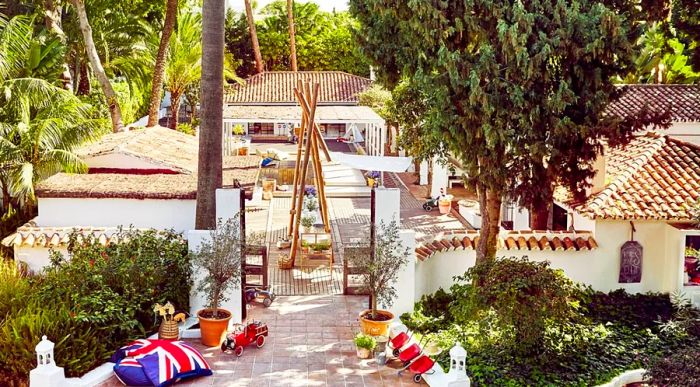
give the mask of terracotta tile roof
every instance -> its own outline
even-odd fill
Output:
[[[1,244],[8,247],[15,246],[53,248],[66,246],[69,241],[70,232],[76,231],[85,236],[90,235],[94,236],[98,242],[104,245],[118,242],[118,236],[116,235],[120,230],[116,227],[83,227],[79,226],[67,227],[38,227],[35,221],[33,220],[18,228],[14,234],[12,234],[2,240]]]
[[[197,186],[197,174],[164,174],[144,175],[122,174],[73,174],[59,173],[38,184],[35,195],[40,198],[115,198],[138,199],[176,199],[191,200],[196,198]],[[251,187],[256,184],[260,170],[260,156],[230,156],[223,159],[223,184],[225,188],[233,185],[233,180],[237,178],[243,188]]]
[[[635,139],[624,148],[610,149],[607,158],[606,187],[601,191],[588,197],[584,203],[569,203],[578,212],[592,219],[661,220],[671,220],[684,221],[690,219],[689,209],[700,197],[700,146],[687,143],[664,136],[649,134]]]
[[[645,105],[654,111],[664,112],[670,108],[671,120],[675,122],[700,122],[700,85],[687,85],[673,84],[671,85],[627,85],[621,86],[623,93],[619,100],[611,104],[607,109],[607,113],[621,117],[625,117],[637,114]]]
[[[158,127],[143,129],[134,129],[124,132],[107,134],[95,142],[87,145],[78,150],[77,154],[83,159],[110,154],[123,154],[142,159],[150,163],[182,173],[193,173],[197,170],[198,138],[168,128]]]
[[[316,82],[320,84],[319,104],[358,104],[358,94],[369,88],[372,83],[370,79],[339,71],[301,71],[297,72],[285,71],[273,71],[260,73],[249,77],[243,85],[235,85],[226,90],[224,98],[226,104],[296,104],[296,99],[293,92],[298,80]]]
[[[584,251],[596,249],[598,245],[591,233],[587,231],[558,232],[554,231],[513,231],[500,233],[498,244],[500,250],[515,251]],[[440,234],[432,240],[426,241],[418,245],[415,250],[417,258],[422,261],[440,252],[459,250],[475,250],[478,243],[480,232],[468,230],[466,231]]]

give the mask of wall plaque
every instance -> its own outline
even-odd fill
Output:
[[[641,283],[643,250],[642,246],[637,241],[628,241],[623,244],[621,248],[621,259],[619,279],[619,283]]]

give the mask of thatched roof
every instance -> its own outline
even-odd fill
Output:
[[[60,173],[49,178],[38,185],[36,189],[36,195],[40,198],[114,198],[137,199],[175,199],[192,200],[196,198],[197,186],[197,174],[157,174],[145,175],[104,173],[98,174],[72,174]],[[238,180],[243,188],[253,187],[258,179],[260,156],[233,156],[223,158],[223,187],[232,187],[234,179]]]
[[[96,142],[87,145],[78,150],[77,154],[83,159],[112,154],[122,154],[141,159],[150,163],[182,173],[195,173],[197,168],[198,141],[196,137],[167,128],[157,126],[145,129],[133,129],[126,132],[111,133],[104,136]]]

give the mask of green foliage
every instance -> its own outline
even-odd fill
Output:
[[[392,114],[393,113],[392,108],[393,106],[392,93],[380,85],[375,83],[370,88],[358,95],[358,101],[360,106],[367,106],[371,108],[384,119],[390,121],[396,121]]]
[[[378,306],[390,307],[397,295],[394,286],[400,272],[409,262],[409,250],[403,245],[399,233],[399,225],[393,220],[389,223],[381,222],[375,227],[376,231],[374,253],[368,253],[363,249],[356,249],[346,253],[346,257],[352,266],[358,269],[361,274],[361,291],[365,292],[371,296],[372,302],[370,306],[371,318],[375,320]]]
[[[214,318],[218,318],[218,312],[219,304],[227,300],[226,291],[240,283],[241,277],[241,265],[242,253],[246,248],[244,239],[242,239],[238,221],[239,217],[235,216],[224,222],[221,218],[217,222],[217,227],[210,232],[209,238],[204,238],[196,251],[190,251],[189,256],[195,266],[202,270],[203,276],[197,287],[198,291],[206,296],[213,313]]]
[[[58,365],[64,367],[68,376],[79,376],[107,360],[118,346],[110,337],[111,333],[109,329],[80,321],[72,316],[71,308],[64,304],[49,303],[34,296],[21,310],[7,316],[5,320],[0,323],[0,365],[3,370],[23,380],[36,365],[36,357],[35,348],[43,334],[56,344],[55,353]]]
[[[296,44],[299,70],[310,71],[337,70],[364,76],[369,75],[369,63],[361,53],[351,31],[358,26],[356,22],[347,12],[323,12],[315,2],[294,2],[294,13],[296,32]],[[267,5],[258,13],[264,17],[256,20],[258,39],[260,43],[261,54],[267,70],[290,70],[290,52],[286,1],[278,0]],[[226,48],[236,60],[235,69],[237,75],[242,78],[246,78],[255,73],[255,64],[251,39],[248,29],[245,14],[229,11],[226,18],[225,31]]]
[[[548,328],[559,330],[573,318],[577,304],[573,299],[575,288],[573,283],[559,270],[550,269],[548,262],[534,262],[524,258],[505,258],[472,267],[457,281],[467,281],[471,283],[478,283],[478,287],[471,284],[454,286],[453,291],[457,300],[453,307],[457,324],[494,315],[493,323],[501,332],[501,340],[505,345],[510,344],[514,350],[520,351],[524,354],[531,354],[538,351],[543,345]]]
[[[612,321],[630,328],[642,329],[655,327],[660,323],[671,319],[674,309],[668,294],[655,293],[637,294],[629,294],[622,289],[604,293],[596,291],[589,287],[581,288],[577,295],[581,308],[582,313],[596,323],[604,323]]]
[[[52,266],[46,270],[45,277],[41,280],[38,292],[42,297],[61,300],[75,309],[75,318],[80,321],[111,329],[114,340],[121,341],[137,335],[143,335],[155,328],[156,322],[150,310],[154,303],[164,303],[170,300],[179,308],[187,310],[189,305],[189,288],[191,284],[191,269],[186,255],[187,245],[180,235],[170,231],[125,229],[115,235],[121,243],[104,246],[94,237],[72,233],[69,238],[68,258],[57,252],[52,253]]]
[[[374,337],[362,333],[358,333],[353,340],[353,341],[357,347],[357,348],[361,348],[365,349],[372,350],[376,347],[376,341]]]
[[[52,265],[42,275],[27,278],[10,263],[3,262],[0,268],[0,367],[6,374],[0,375],[0,384],[3,377],[13,380],[24,380],[29,370],[35,367],[35,347],[43,334],[56,343],[56,357],[58,365],[66,368],[68,376],[78,376],[106,360],[115,350],[130,340],[144,336],[155,331],[157,321],[152,311],[153,304],[172,300],[179,309],[189,309],[189,292],[191,285],[191,269],[187,255],[187,245],[180,235],[170,232],[129,230],[121,230],[114,238],[121,242],[104,247],[92,236],[70,234],[67,258],[56,252],[52,253]]]
[[[666,357],[661,357],[657,359],[648,367],[646,376],[649,378],[649,385],[671,387],[678,387],[695,386],[700,385],[700,362],[697,361],[700,357],[700,346],[695,346],[681,350]]]
[[[14,262],[0,257],[0,322],[9,314],[14,313],[24,306],[31,293],[31,289],[29,280],[23,274]]]
[[[688,333],[693,331],[698,311],[679,301],[670,302],[667,294],[653,294],[630,295],[621,290],[605,293],[574,285],[546,265],[512,260],[497,260],[489,270],[478,268],[460,278],[485,281],[486,296],[479,296],[472,284],[460,282],[454,285],[450,294],[440,290],[434,294],[422,297],[412,313],[401,316],[403,322],[426,341],[434,341],[442,348],[450,348],[459,341],[468,352],[467,372],[475,385],[521,386],[526,385],[588,386],[602,384],[625,370],[648,367],[654,359],[662,358],[693,345],[694,339]],[[543,333],[538,346],[529,351],[523,348],[531,334],[519,335],[514,332],[529,330],[513,327],[519,322],[532,321],[533,326],[540,326]],[[483,297],[502,297],[503,300],[491,300],[495,307],[482,307]],[[508,284],[493,286],[488,283],[509,276]],[[445,350],[438,360],[445,368],[450,358]],[[672,370],[667,362],[663,364],[665,375],[672,375]],[[546,310],[552,302],[554,311]],[[551,294],[560,301],[549,300]],[[521,337],[526,337],[525,342],[517,341]],[[528,310],[527,314],[516,309]]]
[[[191,124],[187,123],[179,123],[177,126],[177,131],[190,135],[194,136],[196,134],[196,130],[195,129]]]

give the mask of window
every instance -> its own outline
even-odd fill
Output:
[[[340,137],[344,135],[346,130],[346,124],[342,123],[338,124],[320,124],[321,133],[326,137],[331,138],[335,138]]]
[[[274,124],[272,123],[253,123],[252,125],[252,129],[251,134],[258,135],[273,135],[274,133]]]

